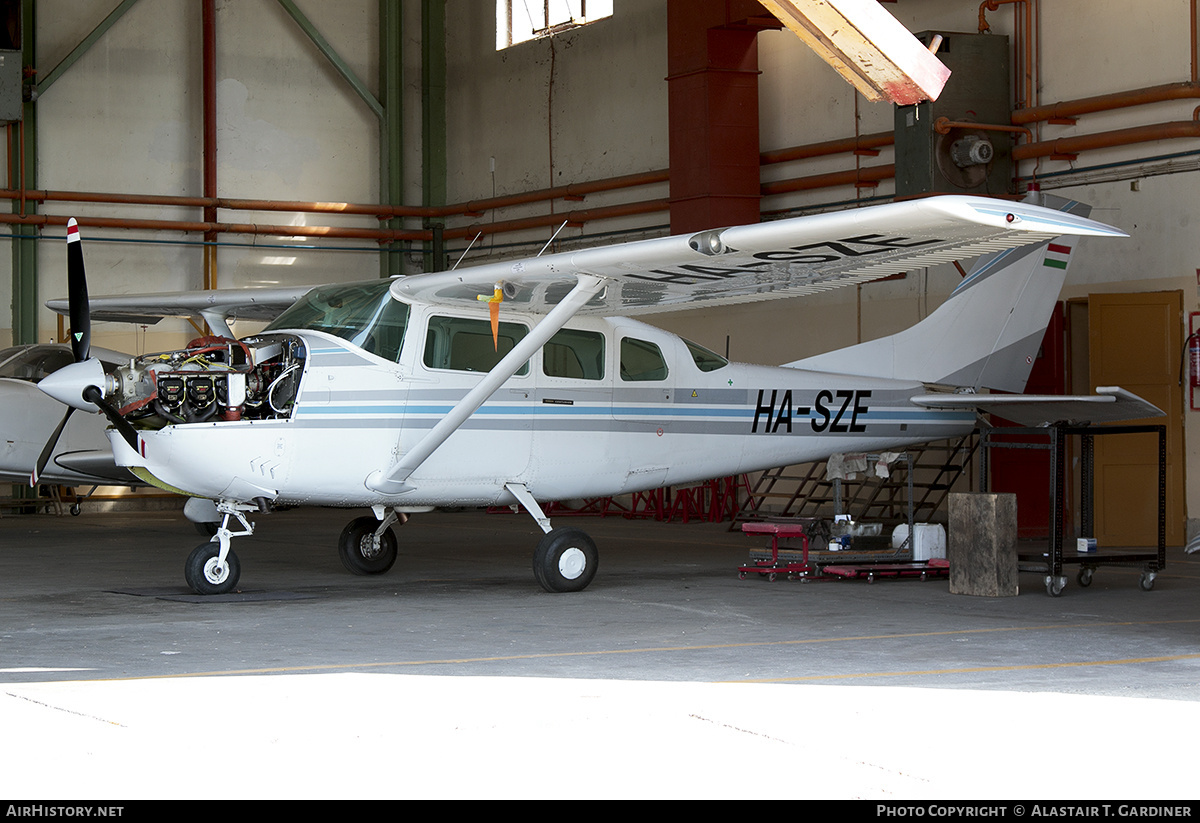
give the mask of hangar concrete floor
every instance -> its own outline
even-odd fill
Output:
[[[1160,798],[1195,797],[1192,745],[1200,724],[1200,562],[1173,548],[1152,592],[1140,591],[1136,569],[1101,568],[1087,590],[1071,581],[1061,598],[1048,597],[1038,575],[1022,574],[1019,597],[989,599],[952,595],[943,581],[818,582],[739,580],[735,570],[755,542],[722,526],[574,517],[601,547],[600,575],[582,594],[548,595],[535,584],[529,562],[538,531],[529,517],[473,511],[416,516],[398,531],[402,556],[389,574],[367,579],[344,572],[334,546],[351,512],[320,510],[259,515],[257,535],[234,542],[242,561],[241,598],[200,600],[186,595],[183,559],[202,539],[178,513],[158,512],[0,518],[0,707],[6,745],[0,748],[0,795],[55,798],[448,797]]]

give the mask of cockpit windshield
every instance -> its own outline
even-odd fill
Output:
[[[389,290],[391,280],[383,279],[338,286],[326,286],[313,289],[270,324],[264,331],[295,329],[319,330],[338,336],[385,360],[396,361],[399,356],[409,315],[409,305],[392,299]]]

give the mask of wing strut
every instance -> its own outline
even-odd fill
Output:
[[[606,281],[594,275],[579,274],[577,283],[564,299],[557,305],[483,377],[479,383],[409,451],[390,470],[373,472],[365,481],[369,489],[385,494],[400,494],[414,489],[406,481],[411,474],[507,380],[518,371],[525,362],[556,333],[594,296],[601,291]]]

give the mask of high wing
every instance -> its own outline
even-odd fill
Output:
[[[397,279],[391,288],[395,297],[436,304],[467,306],[501,288],[504,302],[531,313],[548,313],[576,284],[582,274],[605,279],[605,287],[582,307],[578,314],[632,316],[679,309],[731,304],[810,294],[928,266],[1035,243],[1064,235],[1124,237],[1124,231],[1075,215],[1031,205],[980,197],[943,196],[662,238]]]
[[[686,308],[723,305],[811,294],[915,269],[1040,242],[1062,235],[1127,237],[1116,228],[1078,216],[1027,204],[980,197],[939,196],[922,199],[594,248],[395,279],[391,292],[397,298],[450,306],[477,306],[500,286],[504,302],[526,313],[545,314],[562,301],[585,274],[603,279],[604,285],[577,313],[581,315],[640,315]],[[147,323],[166,317],[200,316],[225,334],[227,319],[272,320],[308,291],[309,286],[277,289],[237,289],[90,298],[92,319]],[[47,307],[66,315],[68,300],[48,300]]]
[[[957,409],[972,409],[993,414],[1023,426],[1044,426],[1058,423],[1091,424],[1119,422],[1164,416],[1164,412],[1149,402],[1119,387],[1097,387],[1094,395],[927,394],[910,398],[913,403],[928,408]]]

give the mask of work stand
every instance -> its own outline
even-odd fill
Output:
[[[1041,554],[1018,553],[1018,570],[1044,574],[1047,594],[1059,597],[1065,587],[1064,565],[1078,565],[1077,582],[1085,588],[1091,584],[1093,574],[1100,566],[1141,566],[1140,586],[1144,591],[1152,590],[1156,575],[1165,568],[1166,502],[1166,427],[1162,425],[1127,425],[1081,426],[1056,425],[1047,427],[1001,427],[982,430],[980,456],[980,491],[988,491],[989,456],[991,448],[1044,449],[1050,452],[1049,498],[1050,502],[1048,551]],[[1158,437],[1157,551],[1151,552],[1116,549],[1100,549],[1084,552],[1064,550],[1064,518],[1066,511],[1066,473],[1068,469],[1066,447],[1069,437],[1080,437],[1080,533],[1083,538],[1095,538],[1094,499],[1094,441],[1097,436],[1156,433]],[[1047,443],[1009,442],[995,439],[1011,435],[1042,437],[1049,439]]]

